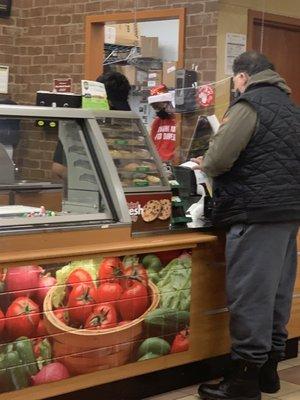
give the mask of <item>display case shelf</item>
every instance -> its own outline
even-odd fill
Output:
[[[166,191],[170,190],[168,181],[163,171],[163,167],[155,148],[148,133],[137,116],[132,113],[126,113],[126,118],[124,112],[116,112],[114,119],[110,118],[102,119],[97,118],[97,114],[95,111],[95,116],[108,148],[117,170],[125,192],[136,191],[144,192],[151,191]],[[153,175],[153,179],[149,178]]]

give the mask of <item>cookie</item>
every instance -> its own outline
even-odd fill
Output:
[[[162,199],[161,201],[160,199],[161,209],[161,210],[158,216],[159,219],[162,220],[167,220],[171,215],[171,201],[168,199]]]
[[[150,200],[144,205],[143,210],[141,214],[142,218],[145,222],[149,222],[153,221],[157,218],[161,211],[161,205],[159,201],[155,200]]]
[[[161,180],[160,182],[160,178],[157,177],[152,175],[148,175],[147,177],[147,181],[148,180],[150,184],[155,185],[160,184]]]

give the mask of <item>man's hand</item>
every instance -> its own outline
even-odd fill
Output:
[[[191,161],[196,163],[197,165],[198,163],[198,167],[195,167],[192,169],[196,170],[194,169],[198,169],[202,170],[203,158],[203,156],[200,156],[196,158],[191,158]]]

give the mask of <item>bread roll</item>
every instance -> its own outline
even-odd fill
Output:
[[[139,164],[135,163],[128,163],[130,164],[126,164],[123,169],[126,171],[131,172],[137,171],[136,170],[139,166]]]

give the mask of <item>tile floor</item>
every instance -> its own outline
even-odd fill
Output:
[[[271,395],[263,394],[262,400],[300,400],[300,353],[298,358],[291,359],[284,361],[279,364],[280,375],[281,379],[281,390],[275,394]],[[199,396],[197,395],[197,391],[198,385],[195,385],[178,390],[155,396],[144,399],[145,400],[199,400]]]

